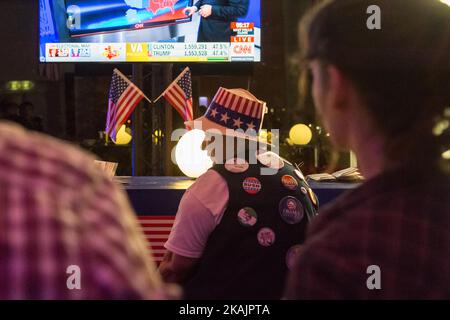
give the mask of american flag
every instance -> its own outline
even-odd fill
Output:
[[[192,85],[191,72],[189,68],[185,68],[183,72],[178,76],[166,90],[162,95],[177,111],[184,120],[185,121],[193,121],[193,106],[192,89]],[[192,128],[186,127],[190,130]]]
[[[167,250],[164,248],[164,244],[166,243],[168,239],[175,220],[175,216],[138,216],[138,219],[143,232],[148,243],[149,255],[150,253],[157,264],[161,263]]]
[[[116,135],[121,127],[128,119],[135,108],[142,99],[146,98],[142,91],[138,88],[124,75],[118,70],[114,68],[109,95],[109,101],[107,118],[106,129],[107,133],[113,141],[116,141]]]

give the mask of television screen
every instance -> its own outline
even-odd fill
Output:
[[[260,0],[40,0],[40,62],[47,62],[239,62],[261,62],[261,33]]]

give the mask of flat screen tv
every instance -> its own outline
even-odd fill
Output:
[[[199,62],[261,62],[261,29],[260,0],[241,0],[237,1],[217,0],[40,0],[40,62]],[[191,15],[187,14],[186,9],[195,5],[200,7],[209,3],[212,9],[210,16],[204,17],[203,9]]]

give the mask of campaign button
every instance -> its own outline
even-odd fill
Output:
[[[298,188],[298,183],[296,179],[293,176],[289,175],[284,175],[283,177],[282,175],[281,181],[283,185],[286,189],[292,190],[296,190],[297,186]]]
[[[296,198],[291,196],[287,196],[280,201],[279,206],[279,212],[282,218],[286,223],[291,224],[296,224],[300,222],[303,218],[304,214],[304,209],[300,201]]]
[[[292,270],[294,266],[298,256],[301,254],[303,247],[302,245],[293,245],[288,251],[286,255],[286,264],[288,269],[291,270]]]
[[[238,220],[240,224],[246,227],[250,227],[254,226],[257,222],[257,215],[254,209],[249,207],[245,207],[238,212]]]
[[[278,170],[284,167],[284,162],[276,153],[269,151],[270,152],[266,152],[258,154],[257,153],[257,158],[260,163],[265,166],[269,168]]]
[[[298,178],[302,180],[302,181],[306,181],[306,180],[302,172],[301,171],[296,169],[295,171],[294,171]]]
[[[319,206],[319,202],[317,197],[311,188],[309,188],[308,191],[309,197],[311,201],[316,208],[316,210]]]
[[[247,177],[243,182],[243,188],[248,194],[255,195],[260,192],[260,191],[262,187],[260,182],[257,178],[253,177]]]
[[[261,246],[268,247],[274,244],[275,240],[275,234],[273,230],[269,228],[263,228],[258,232],[257,237],[258,241]]]
[[[226,161],[225,165],[224,165],[226,170],[233,173],[241,173],[246,172],[249,168],[249,164],[246,160],[239,158],[234,158]]]

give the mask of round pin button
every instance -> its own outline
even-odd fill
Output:
[[[306,195],[308,194],[308,192],[306,188],[305,187],[301,187],[301,192]]]
[[[289,175],[284,175],[283,177],[282,175],[281,181],[284,187],[289,190],[296,190],[297,186],[298,188],[298,183],[296,179],[293,176]]]
[[[298,256],[300,255],[303,247],[302,245],[293,245],[288,251],[286,255],[286,264],[288,269],[291,270],[292,270],[294,266]]]
[[[249,207],[246,207],[241,209],[238,213],[238,220],[240,224],[246,227],[250,227],[254,226],[257,222],[257,215],[254,209]]]
[[[261,246],[268,247],[274,244],[275,240],[275,234],[273,230],[269,228],[263,228],[258,232],[257,237],[258,241]]]
[[[248,194],[255,195],[260,192],[260,191],[262,187],[260,182],[257,178],[253,177],[247,177],[243,182],[243,188]]]
[[[260,163],[265,166],[269,168],[278,170],[284,167],[284,161],[275,153],[270,151],[262,153],[258,154],[257,153],[257,158]]]
[[[296,224],[300,222],[303,218],[304,214],[304,209],[300,201],[296,198],[291,196],[287,196],[280,201],[279,206],[279,212],[282,218],[286,223],[291,224]]]
[[[249,168],[249,164],[246,160],[239,158],[234,158],[226,161],[225,165],[224,165],[226,170],[233,173],[241,173],[246,172]]]

